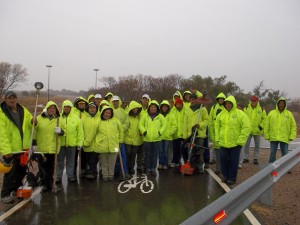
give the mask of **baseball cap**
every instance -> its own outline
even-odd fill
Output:
[[[17,94],[13,91],[10,90],[5,93],[5,98],[12,96],[18,97],[17,96]]]
[[[97,94],[93,97],[98,98],[102,98],[101,94]]]
[[[150,100],[150,96],[147,94],[145,94],[141,97],[144,98],[148,98],[146,99]]]
[[[119,101],[120,100],[118,96],[113,96],[111,100],[112,101]]]
[[[256,96],[251,96],[250,101],[258,101],[258,97]]]

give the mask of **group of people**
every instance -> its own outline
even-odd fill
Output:
[[[283,97],[277,101],[276,108],[267,115],[265,110],[259,104],[259,100],[256,96],[252,96],[247,107],[239,109],[234,96],[226,97],[223,93],[219,93],[216,98],[216,103],[211,108],[209,112],[199,99],[204,96],[200,91],[185,91],[182,95],[178,90],[174,94],[172,100],[164,100],[160,103],[151,99],[148,94],[144,94],[140,101],[132,101],[127,105],[120,97],[108,92],[103,99],[100,94],[91,94],[88,98],[78,97],[73,103],[69,100],[65,100],[60,111],[57,104],[52,101],[48,102],[40,115],[34,118],[25,107],[19,104],[17,100],[17,94],[13,91],[6,92],[0,110],[0,151],[3,164],[11,169],[5,173],[1,195],[2,202],[9,203],[14,201],[12,194],[22,185],[22,181],[26,173],[26,167],[20,165],[20,157],[32,144],[32,149],[40,153],[36,158],[39,166],[40,181],[43,191],[51,190],[54,184],[60,184],[65,167],[68,181],[75,182],[78,176],[96,180],[99,174],[103,181],[111,181],[118,175],[123,179],[129,179],[137,170],[152,176],[157,176],[157,170],[163,170],[181,165],[189,160],[196,172],[202,174],[208,165],[207,154],[209,155],[208,136],[213,145],[212,158],[216,163],[216,173],[222,173],[224,183],[231,184],[236,183],[239,163],[244,162],[249,162],[249,147],[252,137],[255,143],[253,163],[259,163],[259,144],[260,136],[264,135],[265,139],[270,141],[270,164],[276,160],[276,153],[279,143],[282,155],[288,154],[288,143],[296,137],[296,124],[292,113],[287,110],[287,102]],[[192,151],[190,147],[191,139],[195,136]],[[240,152],[245,145],[244,154]],[[32,128],[35,134],[31,137]]]

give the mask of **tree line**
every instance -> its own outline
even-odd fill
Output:
[[[99,79],[103,87],[97,89],[91,88],[87,90],[74,91],[65,89],[59,90],[48,90],[51,96],[59,95],[68,96],[81,96],[86,97],[90,94],[95,94],[99,93],[104,97],[107,92],[111,92],[116,95],[120,96],[122,100],[130,101],[133,100],[139,100],[143,94],[148,93],[152,99],[159,101],[172,99],[173,94],[178,90],[183,94],[184,91],[194,89],[201,91],[201,92],[206,91],[210,97],[214,99],[222,91],[226,96],[231,95],[235,96],[237,102],[243,106],[247,105],[251,95],[255,95],[259,97],[260,101],[260,105],[268,111],[274,108],[275,104],[279,97],[286,97],[286,93],[284,91],[265,88],[264,81],[260,81],[259,84],[254,87],[252,92],[245,93],[235,82],[228,81],[226,75],[214,78],[210,77],[211,76],[206,77],[199,75],[193,75],[187,78],[181,75],[176,74],[172,74],[161,77],[156,77],[149,75],[137,74],[139,75],[130,75],[118,77],[107,76]],[[5,62],[0,62],[0,99],[8,89],[16,88],[21,82],[25,82],[28,75],[26,68],[19,64],[12,64]],[[290,105],[295,108],[296,111],[299,111],[300,107],[299,99],[291,101]],[[35,96],[35,91],[23,91],[20,93],[24,96]],[[40,94],[46,95],[48,91],[45,91]]]

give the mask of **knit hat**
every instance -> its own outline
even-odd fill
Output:
[[[178,98],[180,99],[176,99],[174,103],[174,105],[179,104],[183,105],[183,103],[182,99]]]
[[[11,91],[7,91],[5,94],[5,98],[7,98],[11,96],[13,96],[17,97],[17,94],[13,91],[9,90]]]
[[[256,96],[251,96],[250,101],[258,101],[258,97]]]

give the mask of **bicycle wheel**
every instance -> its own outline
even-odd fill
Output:
[[[152,181],[148,180],[147,182],[146,180],[144,181],[140,184],[140,189],[142,192],[143,193],[149,193],[154,189],[154,185]]]
[[[125,180],[127,181],[122,181],[118,186],[118,192],[120,193],[124,193],[128,192],[131,188],[131,180]]]

